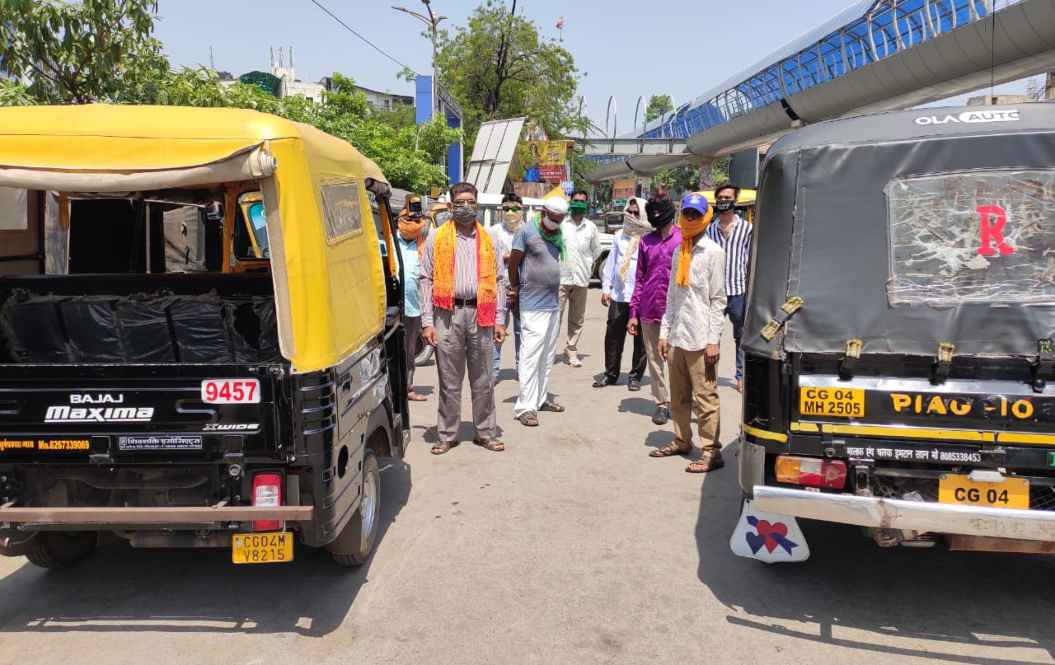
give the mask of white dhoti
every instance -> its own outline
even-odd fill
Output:
[[[514,416],[518,417],[529,412],[536,412],[548,400],[548,382],[558,341],[560,322],[560,311],[520,311],[521,333],[521,345],[519,359],[519,369],[520,393],[514,408]]]

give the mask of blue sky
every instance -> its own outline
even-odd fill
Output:
[[[518,0],[519,12],[534,20],[546,34],[557,38],[556,19],[565,16],[564,42],[585,75],[580,87],[590,117],[603,126],[608,98],[614,94],[619,111],[619,133],[630,130],[637,96],[670,93],[679,104],[695,97],[845,9],[852,0],[754,0],[720,1],[652,0],[632,3],[625,0]],[[307,0],[159,0],[161,19],[157,31],[175,65],[208,64],[211,44],[217,69],[239,74],[256,69],[267,71],[269,46],[294,48],[297,77],[310,82],[337,71],[353,77],[361,86],[411,95],[412,86],[395,78],[401,68],[360,41]],[[329,9],[376,44],[420,73],[429,73],[430,47],[415,19],[390,9],[393,4],[421,10],[420,0],[321,0]],[[469,0],[433,0],[433,7],[450,19],[443,25],[463,24],[478,2]],[[1025,84],[1010,84],[1004,90],[1021,93]]]

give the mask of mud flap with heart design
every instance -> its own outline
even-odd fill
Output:
[[[806,561],[809,557],[809,548],[795,517],[761,511],[754,509],[750,500],[745,500],[740,517],[731,539],[730,544],[733,553],[739,556],[756,559],[768,563]]]

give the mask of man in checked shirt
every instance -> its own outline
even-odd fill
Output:
[[[736,347],[736,387],[739,392],[743,391],[744,356],[741,346],[741,340],[746,308],[746,290],[749,267],[752,236],[752,224],[741,218],[734,210],[741,188],[727,182],[719,185],[715,190],[715,206],[716,216],[707,229],[707,236],[724,250],[726,258],[725,275],[725,286],[727,301],[725,315],[731,320]]]

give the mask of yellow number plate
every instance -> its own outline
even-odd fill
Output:
[[[293,561],[293,532],[263,532],[258,533],[234,534],[232,540],[232,560],[234,564],[283,563]]]
[[[800,415],[805,416],[813,416],[847,418],[859,418],[865,416],[865,390],[855,388],[806,387],[800,387]]]
[[[966,475],[945,474],[939,478],[939,502],[944,503],[1004,508],[1029,509],[1029,483],[1027,479],[1010,478],[994,483],[973,481]]]

